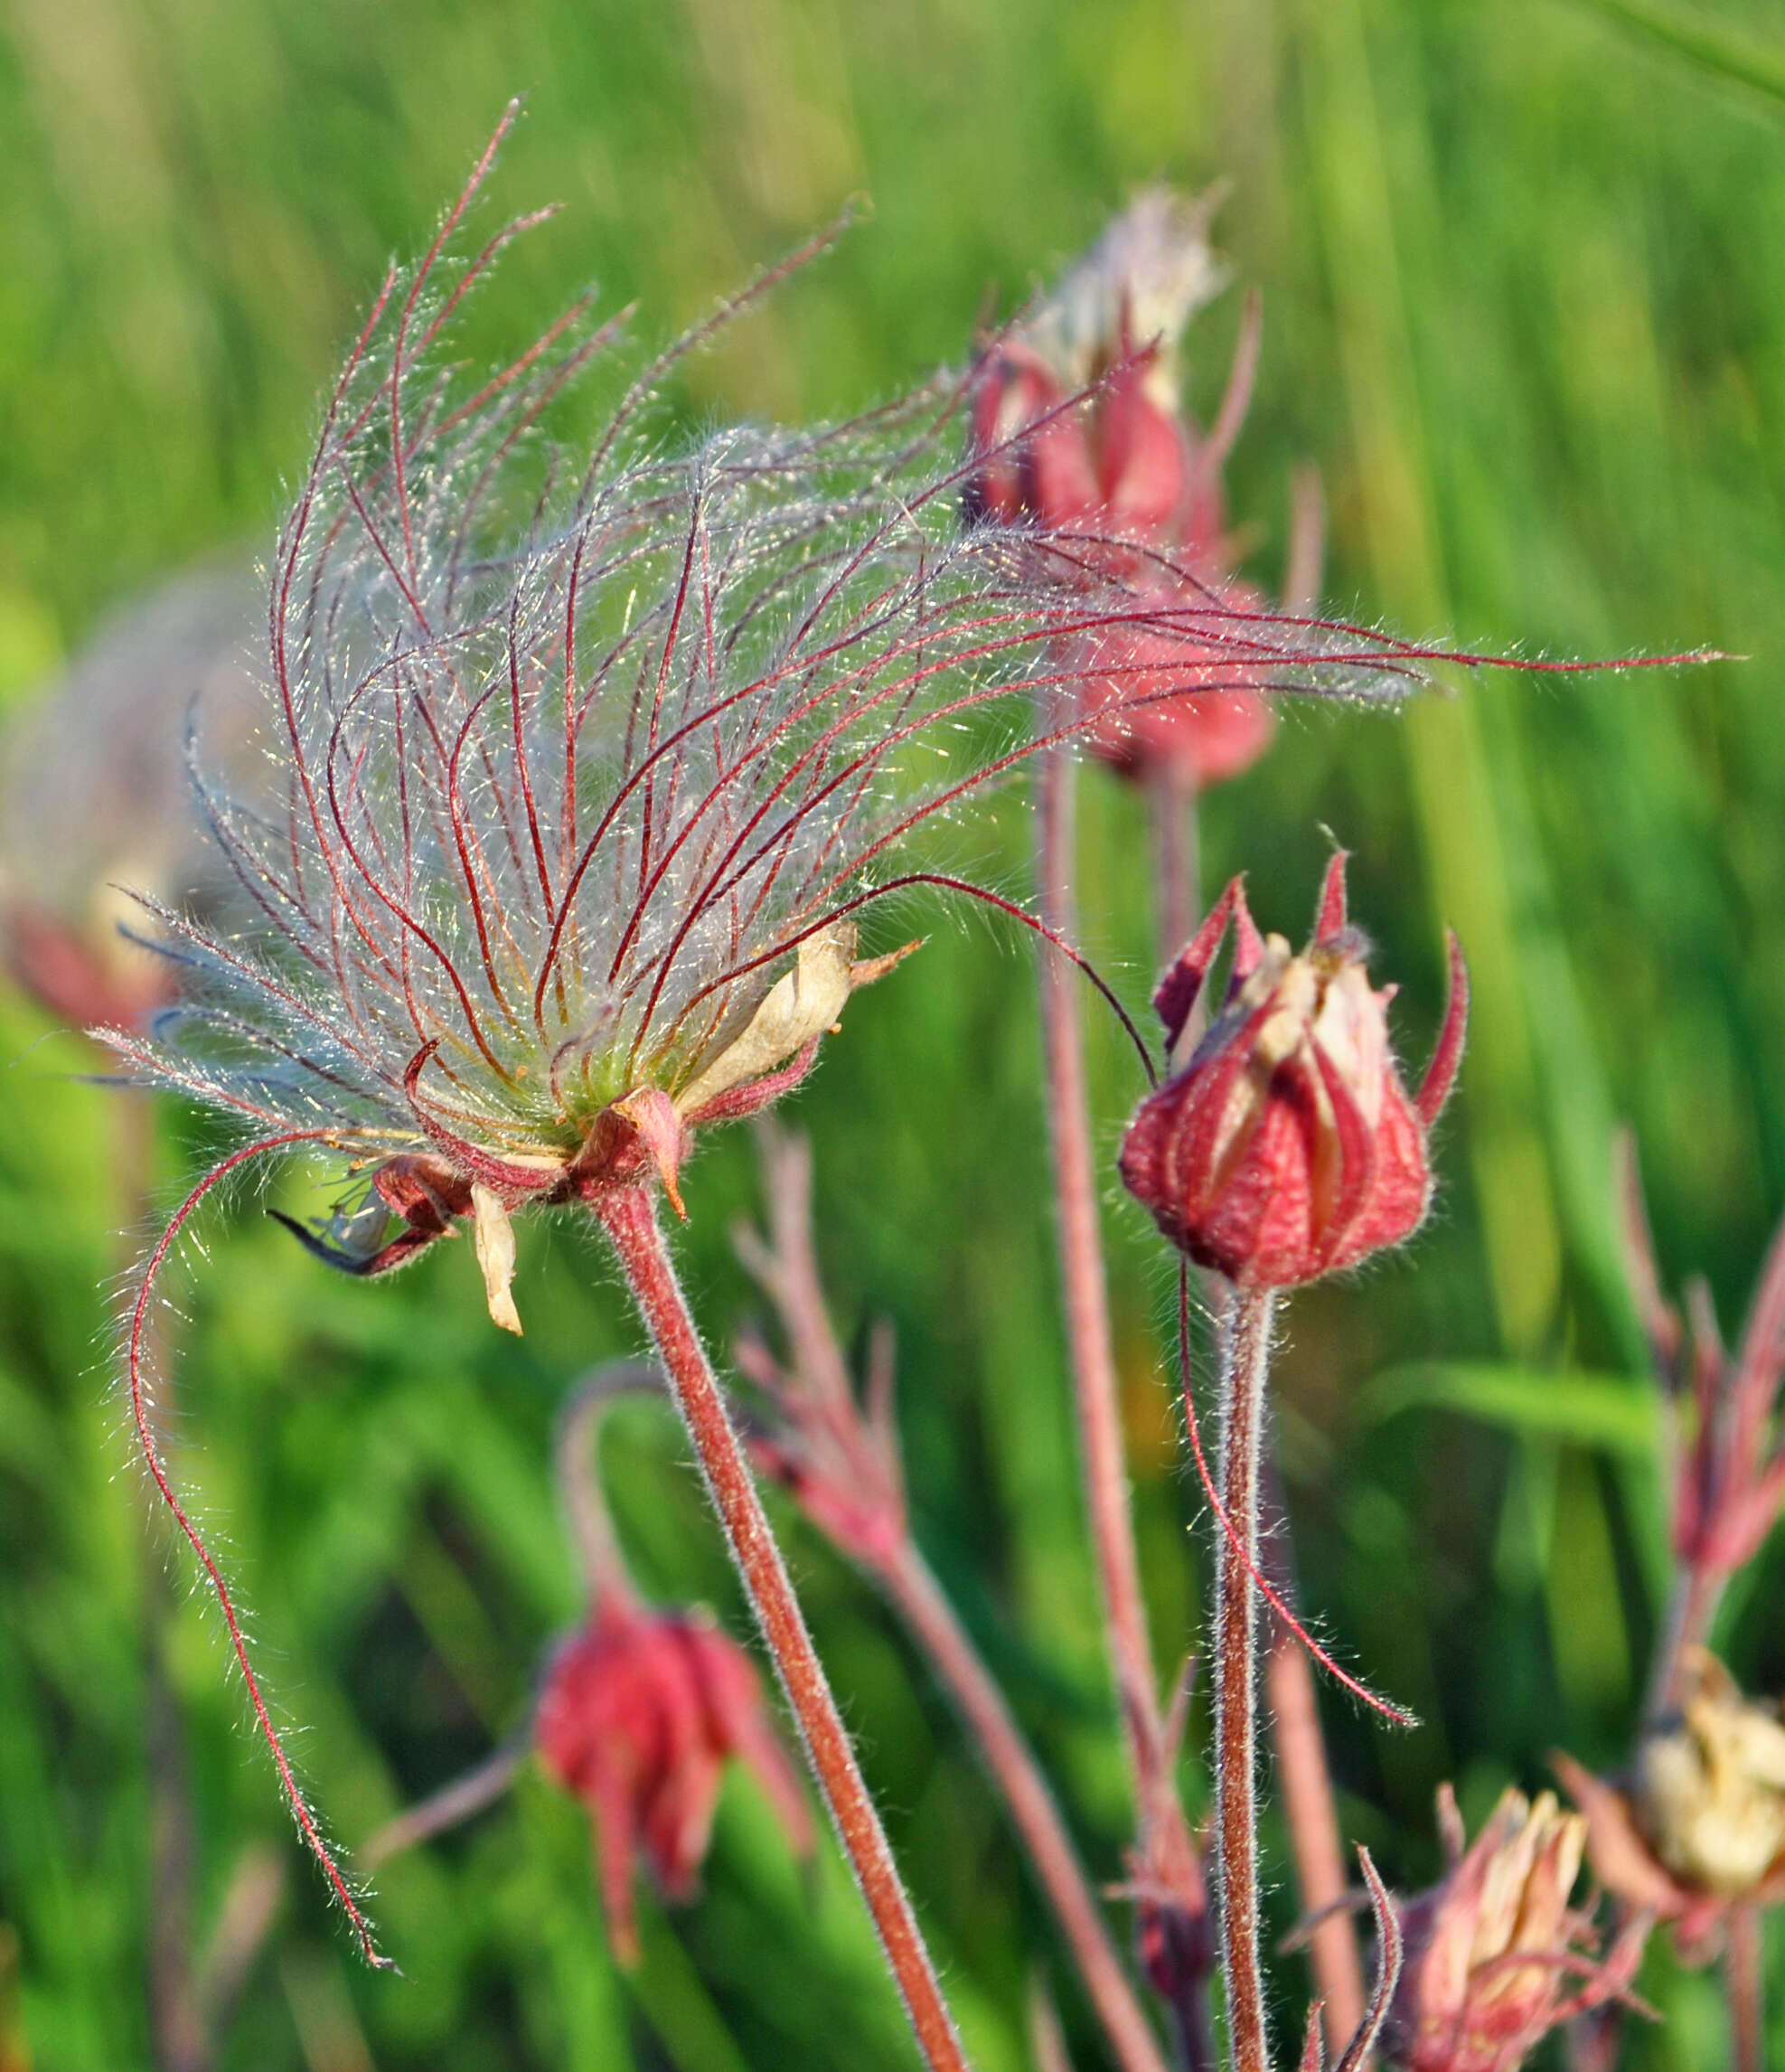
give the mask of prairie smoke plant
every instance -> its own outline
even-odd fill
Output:
[[[819,1776],[932,2066],[962,2063],[950,2020],[656,1224],[656,1189],[680,1206],[679,1172],[696,1132],[763,1106],[801,1078],[852,992],[898,956],[858,957],[856,919],[875,899],[916,882],[978,890],[901,857],[911,838],[1018,767],[1038,744],[1010,714],[1084,675],[1083,642],[1152,632],[1206,648],[1216,610],[1010,528],[958,524],[963,471],[937,460],[959,391],[946,382],[845,428],[801,433],[731,429],[691,445],[670,442],[649,408],[659,377],[711,324],[632,379],[575,462],[543,435],[578,376],[613,359],[618,324],[592,327],[587,301],[487,378],[456,371],[443,356],[462,302],[531,218],[460,252],[459,239],[495,153],[493,142],[418,267],[390,276],[348,357],[271,568],[260,748],[271,768],[270,807],[204,787],[205,814],[238,889],[235,922],[214,928],[148,898],[183,991],[152,1038],[110,1037],[136,1074],[212,1106],[256,1132],[195,1187],[151,1254],[128,1330],[132,1406],[151,1472],[205,1568],[296,1819],[371,1953],[370,1933],[301,1796],[253,1677],[226,1581],[181,1508],[155,1446],[146,1409],[144,1329],[158,1269],[210,1190],[255,1159],[304,1145],[345,1161],[342,1210],[311,1238],[334,1263],[371,1275],[402,1264],[469,1220],[495,1320],[514,1329],[512,1216],[526,1206],[581,1205],[605,1229],[658,1350]],[[1247,667],[1275,671],[1282,687],[1389,698],[1418,675],[1420,653],[1356,632],[1245,621]]]
[[[1343,851],[1329,865],[1310,949],[1297,957],[1281,937],[1260,937],[1235,879],[1161,982],[1153,1000],[1165,1031],[1169,1074],[1132,1120],[1119,1156],[1123,1180],[1179,1252],[1225,1276],[1220,1309],[1221,1485],[1217,1493],[1205,1464],[1188,1380],[1188,1267],[1179,1268],[1186,1412],[1194,1450],[1219,1528],[1215,1656],[1217,1809],[1223,1958],[1235,2058],[1239,2072],[1261,2072],[1268,2062],[1257,1938],[1254,1665],[1258,1590],[1268,1596],[1290,1629],[1306,1640],[1287,1605],[1259,1573],[1260,1467],[1275,1294],[1405,1239],[1423,1219],[1432,1188],[1426,1138],[1460,1062],[1468,1002],[1465,968],[1452,939],[1451,1006],[1426,1083],[1412,1100],[1402,1087],[1387,1045],[1385,994],[1371,989],[1365,970],[1366,944],[1348,921]],[[1230,926],[1236,937],[1226,1005],[1198,1041],[1194,1016]],[[1348,1687],[1391,1717],[1403,1717],[1339,1672]]]
[[[1723,1663],[1701,1646],[1684,1651],[1673,1703],[1642,1731],[1627,1776],[1613,1781],[1596,1777],[1565,1755],[1554,1757],[1557,1774],[1585,1817],[1590,1860],[1603,1885],[1628,1904],[1669,1922],[1685,1961],[1701,1963],[1720,1953],[1733,1915],[1785,1901],[1785,1708],[1746,1698]]]
[[[1663,1395],[1672,1459],[1672,1536],[1677,1578],[1649,1685],[1646,1709],[1650,1721],[1680,1701],[1677,1685],[1688,1655],[1703,1649],[1728,1579],[1761,1552],[1785,1506],[1785,1432],[1780,1419],[1780,1389],[1785,1372],[1785,1223],[1773,1236],[1739,1342],[1726,1351],[1707,1285],[1698,1279],[1688,1286],[1685,1315],[1662,1294],[1633,1139],[1624,1133],[1614,1147],[1613,1182],[1621,1213],[1626,1273],[1632,1300],[1649,1338],[1654,1373]]]
[[[523,1725],[476,1768],[384,1825],[364,1846],[368,1860],[380,1863],[464,1821],[499,1797],[530,1753],[555,1783],[582,1801],[590,1813],[599,1887],[611,1948],[625,1965],[639,1958],[633,1886],[643,1864],[668,1900],[680,1905],[695,1897],[727,1764],[735,1756],[755,1774],[794,1851],[804,1856],[813,1845],[812,1820],[788,1756],[768,1717],[759,1678],[747,1653],[701,1609],[648,1606],[634,1583],[603,1493],[597,1455],[606,1410],[624,1394],[662,1391],[654,1369],[620,1361],[597,1370],[572,1393],[559,1425],[557,1463],[561,1505],[586,1590],[587,1610],[578,1628],[561,1637],[547,1658],[535,1703]]]

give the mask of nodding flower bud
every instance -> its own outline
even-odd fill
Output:
[[[972,390],[972,445],[981,460],[966,489],[969,516],[1069,536],[1075,558],[1171,600],[1207,643],[1128,628],[1066,643],[1089,748],[1119,773],[1142,781],[1158,773],[1188,793],[1239,774],[1264,752],[1274,727],[1270,706],[1257,686],[1271,682],[1271,608],[1260,592],[1232,576],[1239,554],[1229,534],[1220,469],[1244,416],[1258,346],[1256,308],[1249,306],[1217,425],[1206,436],[1182,409],[1176,347],[1187,322],[1225,283],[1206,236],[1208,208],[1154,189],[1140,196],[1029,316],[985,351]]]
[[[719,1628],[692,1615],[659,1613],[617,1600],[598,1606],[588,1626],[563,1647],[551,1665],[534,1723],[537,1749],[547,1772],[587,1805],[594,1817],[602,1898],[613,1948],[623,1963],[635,1963],[639,1952],[631,1885],[641,1857],[668,1898],[681,1903],[692,1897],[708,1848],[725,1764],[737,1756],[751,1769],[772,1802],[794,1848],[803,1855],[813,1844],[812,1820],[789,1761],[768,1719],[756,1672],[742,1649]]]
[[[1552,1794],[1534,1802],[1508,1788],[1472,1846],[1468,1846],[1453,1797],[1446,1785],[1438,1804],[1450,1868],[1439,1886],[1398,1907],[1405,1954],[1381,2046],[1386,2061],[1400,2072],[1514,2072],[1548,2031],[1592,2005],[1626,1993],[1640,1954],[1640,1935],[1622,1937],[1602,1962],[1593,1961],[1588,1918],[1568,1905],[1580,1868],[1588,1823],[1578,1814],[1564,1813]]]
[[[1230,922],[1237,936],[1226,1003],[1184,1063],[1140,1106],[1122,1144],[1121,1176],[1174,1245],[1244,1288],[1285,1287],[1312,1280],[1407,1238],[1423,1220],[1433,1187],[1427,1137],[1448,1096],[1461,1053],[1468,1000],[1466,970],[1453,937],[1450,1005],[1429,1071],[1416,1096],[1406,1093],[1389,1048],[1386,1010],[1395,989],[1373,990],[1367,976],[1365,940],[1347,923],[1344,852],[1329,867],[1311,945],[1298,956],[1280,936],[1260,937],[1235,879],[1154,994],[1172,1053],[1185,1048],[1193,1013]]]

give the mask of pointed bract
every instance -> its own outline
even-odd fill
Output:
[[[1409,1237],[1422,1223],[1433,1191],[1425,1113],[1408,1097],[1389,1049],[1385,1012],[1391,993],[1369,987],[1359,939],[1346,921],[1342,852],[1329,869],[1313,944],[1298,956],[1280,937],[1245,940],[1251,921],[1237,879],[1228,887],[1155,997],[1175,1050],[1232,915],[1243,930],[1226,1007],[1179,1069],[1142,1102],[1123,1139],[1120,1162],[1123,1181],[1178,1248],[1246,1288],[1291,1286],[1342,1268]],[[1439,1050],[1443,1091],[1460,1052],[1467,992],[1453,981],[1451,1010]]]

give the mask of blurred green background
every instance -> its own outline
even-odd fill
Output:
[[[1302,1589],[1353,1658],[1426,1722],[1386,1732],[1328,1703],[1348,1830],[1405,1889],[1432,1877],[1432,1792],[1454,1776],[1472,1823],[1510,1779],[1543,1782],[1545,1750],[1609,1766],[1626,1745],[1652,1634],[1663,1539],[1640,1348],[1621,1289],[1609,1220],[1609,1133],[1633,1123],[1668,1279],[1707,1273],[1728,1326],[1785,1198],[1785,30],[1764,0],[1686,17],[1658,0],[12,0],[0,16],[0,708],[13,710],[111,604],[220,543],[266,550],[317,401],[387,258],[414,253],[512,91],[529,110],[504,161],[504,205],[568,204],[506,263],[472,320],[490,353],[530,335],[587,279],[662,335],[860,193],[872,214],[687,380],[694,417],[852,411],[957,359],[987,306],[1007,308],[1080,247],[1137,183],[1235,181],[1217,223],[1237,275],[1265,296],[1259,397],[1231,471],[1235,515],[1280,566],[1288,478],[1310,457],[1325,474],[1333,521],[1328,600],[1490,649],[1616,655],[1713,644],[1752,659],[1682,673],[1583,680],[1497,676],[1395,720],[1293,714],[1272,756],[1205,811],[1205,870],[1246,869],[1264,925],[1299,934],[1331,827],[1356,852],[1353,896],[1378,941],[1405,1055],[1423,1058],[1442,1000],[1441,917],[1457,925],[1479,987],[1433,1225],[1408,1254],[1296,1299],[1276,1385]],[[803,1882],[762,1801],[734,1780],[721,1813],[705,1898],[670,1916],[649,1903],[634,1975],[606,1955],[578,1809],[531,1777],[491,1813],[380,1878],[376,1913],[403,1976],[359,1969],[298,1855],[211,1620],[183,1601],[168,1615],[161,1570],[183,1567],[131,1466],[111,1380],[110,1332],[128,1204],[114,1154],[116,1097],[73,1082],[89,1053],[14,995],[0,1003],[0,2068],[119,2072],[152,2062],[145,2007],[151,1892],[144,1633],[160,1643],[189,1744],[201,1940],[247,1850],[290,1871],[220,2062],[243,2071],[869,2067],[908,2063],[899,2020],[845,1878],[828,1856]],[[518,1343],[490,1330],[461,1248],[375,1288],[327,1276],[247,1201],[209,1225],[183,1290],[178,1473],[199,1495],[254,1608],[262,1662],[333,1829],[351,1849],[386,1816],[476,1759],[524,1713],[536,1665],[577,1587],[550,1499],[555,1408],[590,1361],[633,1343],[622,1301],[581,1232],[537,1222],[523,1231]],[[1123,1776],[1095,1624],[1066,1408],[1039,1124],[1029,951],[976,921],[937,920],[930,950],[855,1010],[796,1114],[816,1143],[824,1248],[847,1333],[884,1313],[901,1342],[902,1413],[919,1536],[1051,1764],[1094,1876],[1120,1876]],[[863,1586],[795,1524],[791,1549],[825,1653],[984,2072],[1026,2063],[1024,1991],[1038,1968],[1055,1983],[1084,2067],[1102,2061],[1063,1954],[945,1708]],[[1198,1515],[1179,1457],[1162,1356],[1170,1282],[1142,1218],[1109,1200],[1118,1325],[1161,1662],[1198,1635]],[[653,1405],[616,1417],[607,1450],[628,1544],[664,1601],[700,1598],[743,1631],[730,1577],[669,1423]],[[1150,939],[1143,832],[1133,800],[1086,776],[1080,895],[1090,947],[1143,999]],[[715,1144],[690,1177],[691,1288],[720,1344],[752,1309],[728,1225],[755,1202],[744,1133]],[[1724,2063],[1721,2013],[1708,1976],[1677,1975],[1658,1945],[1644,1989],[1668,2011],[1628,2063],[1711,2068]],[[1785,1689],[1785,1628],[1766,1557],[1719,1640],[1751,1688]],[[1200,322],[1188,347],[1190,398],[1206,414],[1217,393],[1239,311],[1232,292]],[[1112,1151],[1135,1076],[1101,1022],[1093,1026],[1101,1140]],[[987,870],[1019,889],[1027,868],[1023,815],[1007,805],[978,838]],[[162,1116],[157,1159],[169,1196],[202,1159],[203,1132]],[[1293,1914],[1279,1838],[1268,1835],[1277,1921]],[[1306,1992],[1299,1963],[1277,1968],[1285,2021]],[[1785,1964],[1775,1963],[1772,2035],[1785,2062]]]

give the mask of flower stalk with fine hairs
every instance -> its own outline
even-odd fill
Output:
[[[808,1518],[882,1590],[951,1698],[1001,1794],[1124,2072],[1166,2072],[1159,2045],[1129,1983],[1045,1775],[1000,1690],[910,1532],[893,1402],[893,1350],[888,1334],[878,1332],[870,1346],[865,1408],[858,1401],[821,1282],[812,1223],[812,1158],[807,1144],[765,1118],[759,1126],[768,1234],[741,1227],[735,1239],[741,1259],[774,1305],[787,1349],[783,1361],[757,1337],[747,1336],[737,1348],[737,1364],[773,1413],[769,1428],[751,1442],[754,1459],[792,1492]]]
[[[1452,942],[1451,1004],[1427,1078],[1415,1097],[1406,1094],[1388,1047],[1385,994],[1369,987],[1364,938],[1348,924],[1342,851],[1327,871],[1310,948],[1297,956],[1282,937],[1259,936],[1237,879],[1230,884],[1154,995],[1173,1069],[1131,1121],[1120,1155],[1123,1180],[1187,1260],[1221,1273],[1230,1286],[1219,1327],[1220,1490],[1207,1477],[1186,1366],[1186,1416],[1217,1522],[1216,1756],[1223,1964],[1235,2072],[1264,2072],[1269,2062],[1259,1951],[1254,1704],[1258,1595],[1265,1595],[1287,1622],[1293,1616],[1259,1570],[1258,1526],[1265,1389],[1277,1295],[1409,1238],[1423,1219],[1433,1185],[1426,1143],[1461,1060],[1467,1006],[1465,968]],[[1226,1002],[1198,1042],[1193,1018],[1230,925],[1236,938]],[[1180,1276],[1181,1332],[1188,1343],[1188,1266]]]
[[[468,378],[443,357],[463,301],[533,217],[460,248],[501,131],[418,267],[390,276],[348,357],[272,563],[258,748],[275,782],[254,801],[202,784],[201,799],[238,898],[226,928],[144,899],[183,989],[149,1039],[122,1029],[108,1038],[139,1082],[174,1087],[253,1132],[193,1188],[148,1257],[126,1336],[131,1415],[152,1477],[202,1563],[293,1814],[371,1958],[371,1932],[279,1745],[227,1582],[166,1474],[151,1420],[146,1327],[162,1266],[212,1190],[254,1163],[294,1150],[345,1162],[338,1212],[298,1236],[343,1270],[378,1276],[469,1228],[493,1320],[517,1331],[515,1216],[530,1208],[580,1209],[605,1229],[662,1356],[744,1579],[932,2064],[961,2061],[934,1975],[664,1251],[654,1212],[659,1191],[681,1212],[681,1170],[700,1132],[764,1107],[802,1079],[850,996],[901,956],[858,956],[857,926],[874,901],[922,884],[1009,904],[905,851],[1079,720],[1036,739],[1014,718],[1085,676],[1141,669],[1123,655],[1138,638],[1271,677],[1273,688],[1389,700],[1418,680],[1428,653],[1353,628],[1245,614],[1185,583],[1141,583],[1098,535],[958,524],[966,466],[941,461],[962,388],[945,381],[848,426],[798,433],[728,430],[691,447],[669,445],[648,404],[664,370],[777,278],[779,268],[632,379],[576,465],[543,438],[577,378],[614,360],[618,324],[591,328],[587,301],[487,379]]]
[[[1773,1235],[1739,1341],[1726,1351],[1707,1284],[1700,1277],[1687,1283],[1683,1314],[1663,1293],[1633,1137],[1626,1130],[1613,1142],[1612,1177],[1631,1301],[1648,1338],[1671,1469],[1673,1580],[1649,1671],[1629,1790],[1593,1776],[1564,1755],[1556,1770],[1591,1821],[1589,1851],[1601,1879],[1629,1909],[1647,1908],[1668,1923],[1685,1962],[1703,1962],[1720,1950],[1736,2063],[1744,2072],[1760,2063],[1763,1973],[1755,1954],[1762,1907],[1785,1894],[1785,1848],[1772,1865],[1785,1742],[1776,1718],[1747,1705],[1706,1646],[1729,1579],[1761,1552],[1785,1506],[1785,1435],[1780,1418],[1780,1377],[1785,1374],[1785,1224]],[[1599,2014],[1581,2054],[1585,2072],[1598,2072],[1615,2058],[1622,2010],[1612,2004]],[[1650,1785],[1674,1777],[1671,1817],[1638,1819],[1645,1776]],[[1724,1847],[1665,1847],[1666,1829],[1723,1831]]]

